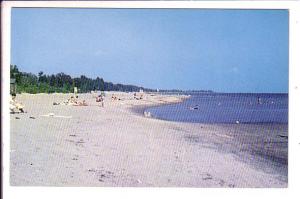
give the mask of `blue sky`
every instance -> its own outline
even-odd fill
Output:
[[[89,77],[103,77],[105,81],[110,81],[116,83],[132,84],[150,88],[194,90],[206,89],[221,92],[288,92],[288,10],[225,10],[183,9],[71,9],[27,8],[13,8],[12,13],[12,36],[11,63],[17,65],[21,71],[31,72],[37,74],[40,70],[47,74],[62,72],[75,76],[85,75]]]

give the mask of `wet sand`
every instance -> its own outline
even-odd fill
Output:
[[[115,93],[121,100],[111,101],[112,92],[105,97],[104,108],[100,107],[95,101],[92,94],[85,94],[79,95],[79,99],[85,99],[89,105],[80,107],[60,105],[54,107],[53,102],[61,102],[69,97],[69,94],[39,94],[35,95],[23,94],[17,96],[17,100],[25,104],[26,114],[11,114],[10,184],[16,186],[80,186],[173,187],[287,187],[287,125],[281,124],[220,124],[216,125],[206,124],[195,124],[165,121],[144,117],[141,107],[160,104],[180,102],[184,97],[177,96],[145,95],[143,100],[133,100],[133,93]],[[50,113],[60,117],[49,117],[41,116]],[[133,111],[132,109],[139,109],[139,113]]]

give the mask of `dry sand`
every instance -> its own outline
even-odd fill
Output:
[[[184,187],[287,187],[287,166],[277,165],[275,160],[259,159],[257,154],[244,153],[243,146],[234,143],[240,142],[242,133],[258,127],[263,131],[268,132],[273,128],[267,126],[239,125],[220,125],[196,124],[164,121],[145,117],[132,111],[133,108],[181,101],[185,96],[164,96],[147,94],[143,100],[133,100],[133,93],[116,93],[122,100],[114,101],[110,99],[112,93],[108,93],[105,99],[104,108],[98,106],[91,94],[80,94],[79,99],[85,99],[89,105],[80,107],[60,105],[54,106],[52,102],[61,102],[68,98],[71,94],[38,94],[34,95],[26,94],[18,95],[17,100],[25,104],[26,114],[11,114],[10,184],[16,186],[101,186]],[[54,112],[54,116],[67,116],[65,117],[51,117],[40,116]],[[288,132],[286,128],[279,125],[278,129]],[[288,152],[283,151],[283,157]]]

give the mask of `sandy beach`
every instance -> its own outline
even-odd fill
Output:
[[[118,186],[133,187],[287,187],[287,124],[205,124],[164,121],[143,116],[143,107],[180,102],[188,96],[145,94],[142,100],[133,100],[133,93],[120,93],[114,92],[121,100],[111,100],[112,92],[107,92],[104,102],[104,107],[100,107],[92,94],[79,94],[79,100],[86,100],[88,106],[53,105],[53,102],[61,102],[69,98],[72,94],[19,94],[16,99],[24,104],[26,113],[10,115],[11,129],[10,134],[11,138],[10,165],[10,184],[14,186],[96,186],[114,187]]]

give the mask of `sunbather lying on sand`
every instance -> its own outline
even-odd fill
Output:
[[[60,103],[58,102],[53,102],[53,105],[72,105],[70,101],[70,99],[67,100]]]
[[[121,100],[121,99],[117,97],[113,94],[112,93],[112,98],[110,99],[115,100]]]
[[[53,105],[66,105],[81,106],[87,106],[87,104],[84,99],[83,102],[77,101],[78,97],[77,95],[74,99],[74,96],[71,96],[70,98],[65,101],[64,101],[61,103],[53,102]]]
[[[76,102],[71,105],[75,106],[88,106],[88,105],[85,101],[84,99],[82,102]]]
[[[141,95],[139,97],[135,92],[134,95],[134,99],[138,100],[143,99],[143,94],[139,94]]]

